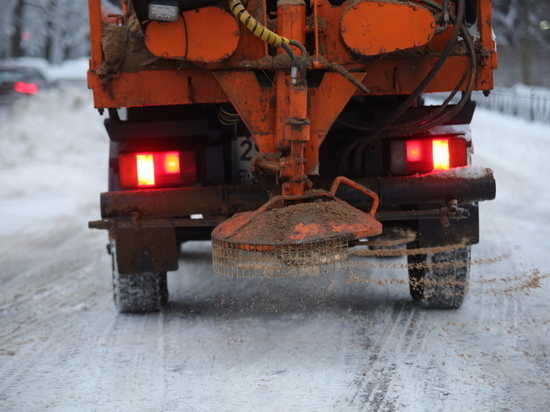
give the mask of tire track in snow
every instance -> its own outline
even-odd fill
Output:
[[[43,358],[51,356],[49,355],[55,348],[55,342],[42,341],[38,338],[31,346],[15,355],[6,357],[8,361],[2,362],[0,377],[0,401],[4,410],[15,410],[17,409],[9,407],[15,397],[15,399],[25,395],[20,392],[20,388],[27,387],[30,376],[36,376],[37,368]]]
[[[90,396],[94,399],[93,404],[103,411],[107,407],[113,410],[144,410],[156,410],[163,404],[165,390],[164,367],[164,314],[127,315],[117,315],[102,339],[103,348],[97,359],[99,372]]]
[[[33,233],[27,236],[12,238],[5,242],[10,244],[10,252],[0,256],[0,264],[4,267],[9,268],[9,272],[4,273],[0,278],[0,287],[7,289],[13,283],[19,282],[18,278],[40,270],[41,265],[46,265],[54,261],[59,260],[58,253],[72,248],[72,244],[78,241],[83,237],[83,233],[74,227],[63,227],[57,226],[55,230],[38,233]],[[52,251],[56,252],[52,256]]]
[[[478,315],[474,319],[486,336],[485,344],[480,343],[471,349],[479,363],[489,363],[489,358],[494,365],[489,372],[480,369],[480,376],[484,376],[488,384],[494,387],[500,387],[494,396],[487,395],[495,405],[513,410],[536,410],[538,405],[550,403],[548,392],[550,385],[550,344],[546,344],[548,332],[548,323],[543,311],[544,307],[539,305],[541,312],[533,312],[530,303],[531,295],[545,294],[541,289],[523,289],[522,284],[528,282],[538,271],[516,257],[507,262],[505,268],[503,263],[488,267],[480,277],[501,279],[501,272],[507,273],[513,284],[508,285],[503,281],[499,284],[483,283],[477,299]],[[498,249],[509,248],[512,256],[519,251],[507,239],[498,243]],[[480,254],[491,255],[496,252],[490,241],[480,249]],[[492,227],[488,232],[490,236],[498,236],[500,227]],[[500,366],[503,362],[514,366],[505,368]],[[545,314],[550,315],[548,308]]]
[[[93,336],[96,331],[102,331],[106,322],[104,317],[98,317],[88,312],[74,312],[69,314],[69,318],[59,319],[54,319],[41,329],[39,336],[32,338],[32,344],[27,344],[14,355],[3,357],[7,362],[0,363],[0,398],[3,402],[3,410],[10,411],[42,410],[48,407],[54,407],[60,403],[67,406],[71,402],[71,398],[78,398],[80,392],[77,388],[84,387],[94,373],[94,366],[95,359],[89,355],[94,352],[95,341]]]
[[[103,277],[98,275],[97,270],[102,267],[104,256],[94,243],[95,239],[83,232],[79,233],[73,230],[64,231],[62,237],[57,237],[58,242],[55,248],[46,249],[48,240],[41,237],[37,243],[47,251],[30,257],[27,269],[18,273],[4,286],[3,293],[4,298],[0,306],[0,320],[3,324],[0,336],[0,347],[13,344],[24,339],[26,334],[33,333],[41,325],[71,308],[85,309],[95,301],[94,297],[105,288],[100,283]],[[29,247],[20,249],[26,251]]]
[[[423,328],[423,322],[424,314],[409,303],[402,302],[395,305],[391,313],[389,322],[385,322],[384,329],[368,351],[369,361],[362,365],[363,376],[356,380],[357,389],[354,397],[349,405],[365,411],[394,410],[391,400],[386,398],[389,390],[394,381],[398,378],[398,366],[404,363],[413,364],[425,338],[425,332]]]
[[[95,266],[90,266],[88,262],[89,257],[77,256],[67,259],[65,255],[73,249],[69,248],[56,254],[46,263],[19,277],[5,293],[13,295],[13,301],[6,301],[0,309],[0,319],[4,324],[0,338],[0,347],[13,345],[20,341],[24,341],[26,334],[33,334],[51,318],[58,317],[60,312],[75,310],[86,310],[94,301],[99,292],[105,289],[96,287],[98,281]]]

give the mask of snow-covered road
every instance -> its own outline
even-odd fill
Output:
[[[343,276],[326,275],[309,279],[247,279],[223,277],[212,273],[209,243],[191,242],[183,247],[179,271],[169,274],[170,304],[163,313],[140,316],[118,316],[111,301],[109,258],[105,252],[106,233],[87,230],[87,221],[98,218],[98,193],[106,188],[107,141],[100,116],[91,108],[91,95],[83,89],[54,90],[18,103],[0,125],[0,364],[0,411],[379,411],[542,411],[550,409],[550,263],[550,220],[547,181],[550,176],[550,129],[479,110],[473,126],[476,155],[473,163],[493,168],[497,182],[497,200],[481,205],[481,243],[474,248],[470,296],[459,311],[424,311],[410,304],[405,270],[388,269]],[[394,266],[407,263],[400,258],[387,262]]]

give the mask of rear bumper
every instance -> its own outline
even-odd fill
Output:
[[[221,186],[169,189],[155,189],[101,193],[101,211],[102,221],[90,222],[90,228],[108,229],[115,225],[135,225],[139,219],[140,224],[152,227],[194,227],[198,226],[213,227],[235,213],[255,210],[268,200],[268,194],[258,185],[244,185],[240,186]],[[461,204],[467,204],[494,199],[496,194],[496,184],[491,170],[473,166],[468,166],[454,171],[405,177],[364,178],[355,180],[377,193],[380,199],[379,212],[376,217],[380,220],[393,220],[387,212],[399,206],[405,212],[408,205],[431,204],[445,204],[451,201]],[[364,195],[350,188],[342,187],[336,196],[362,210],[368,210],[370,205]],[[189,215],[202,214],[206,219],[190,219]]]

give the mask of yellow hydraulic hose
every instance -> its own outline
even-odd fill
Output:
[[[256,36],[267,43],[275,47],[281,47],[284,42],[287,46],[290,42],[290,39],[285,38],[268,29],[251,16],[242,4],[240,0],[229,0],[229,7],[232,13]]]

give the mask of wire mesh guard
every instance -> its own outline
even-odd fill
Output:
[[[345,238],[297,244],[278,245],[270,247],[266,245],[265,250],[244,250],[241,244],[230,243],[213,239],[212,246],[213,268],[218,273],[226,275],[245,277],[273,277],[308,276],[348,269],[348,243]]]
[[[359,210],[342,201],[323,194],[302,203],[286,205],[283,198],[273,199],[257,211],[240,213],[227,220],[214,229],[212,236],[212,245],[213,267],[217,273],[235,276],[258,277],[272,277],[312,275],[348,269],[348,242],[361,237],[380,234],[382,226],[374,217]]]

